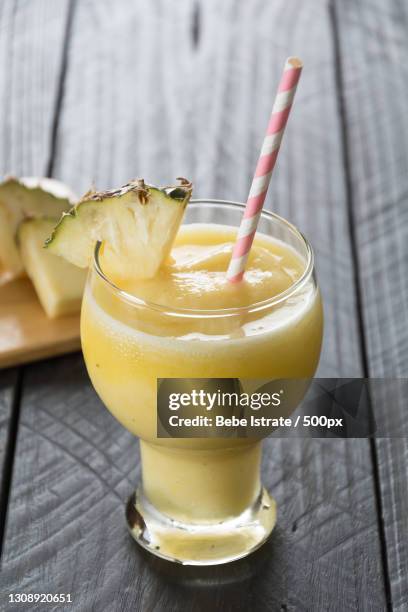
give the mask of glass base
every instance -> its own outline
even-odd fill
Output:
[[[174,520],[160,513],[144,496],[140,487],[129,499],[126,508],[126,516],[128,527],[132,536],[142,547],[158,557],[173,562],[189,565],[203,566],[223,564],[245,557],[260,547],[270,535],[276,523],[276,502],[264,488],[253,505],[238,516],[221,522],[208,524],[186,523]]]

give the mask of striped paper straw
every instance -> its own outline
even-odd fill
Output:
[[[246,264],[256,231],[272,173],[275,165],[281,142],[291,108],[303,65],[298,58],[292,57],[287,59],[281,79],[269,122],[266,135],[264,140],[241,223],[238,232],[227,274],[228,281],[235,283],[242,280]]]

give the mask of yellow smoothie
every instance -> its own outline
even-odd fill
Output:
[[[313,376],[319,359],[322,334],[322,310],[319,292],[312,278],[298,284],[307,263],[292,247],[258,232],[248,262],[243,283],[233,285],[225,279],[237,229],[222,225],[193,223],[181,227],[169,258],[154,279],[126,281],[111,278],[126,294],[120,294],[94,271],[90,273],[82,307],[81,328],[82,346],[89,374],[97,392],[112,414],[130,431],[141,438],[141,445],[144,492],[150,502],[164,514],[180,521],[214,523],[241,514],[259,495],[260,442],[246,439],[158,439],[156,433],[156,408],[157,378],[199,378],[222,377],[266,379]],[[100,263],[103,271],[103,248]],[[296,291],[290,292],[297,282]]]

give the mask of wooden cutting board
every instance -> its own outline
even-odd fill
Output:
[[[73,351],[80,349],[79,324],[79,314],[62,317],[58,319],[49,319],[45,314],[28,279],[20,279],[0,286],[0,368],[24,363]]]

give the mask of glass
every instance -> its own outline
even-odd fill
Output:
[[[262,544],[272,531],[276,520],[276,504],[260,482],[261,441],[252,439],[210,438],[169,439],[157,437],[156,404],[157,378],[308,378],[313,376],[319,360],[322,335],[322,307],[314,269],[313,253],[309,244],[296,228],[281,217],[265,211],[260,218],[258,231],[278,239],[295,250],[305,264],[302,275],[289,289],[268,299],[246,307],[210,310],[172,309],[156,303],[149,303],[116,287],[104,274],[100,264],[100,244],[96,247],[93,267],[90,271],[83,301],[81,320],[81,340],[87,368],[95,389],[111,413],[131,432],[140,438],[142,482],[127,504],[126,515],[130,532],[140,545],[159,557],[187,564],[204,565],[223,563],[244,557]],[[184,223],[215,223],[238,228],[244,208],[243,204],[213,200],[195,200],[187,208]]]

